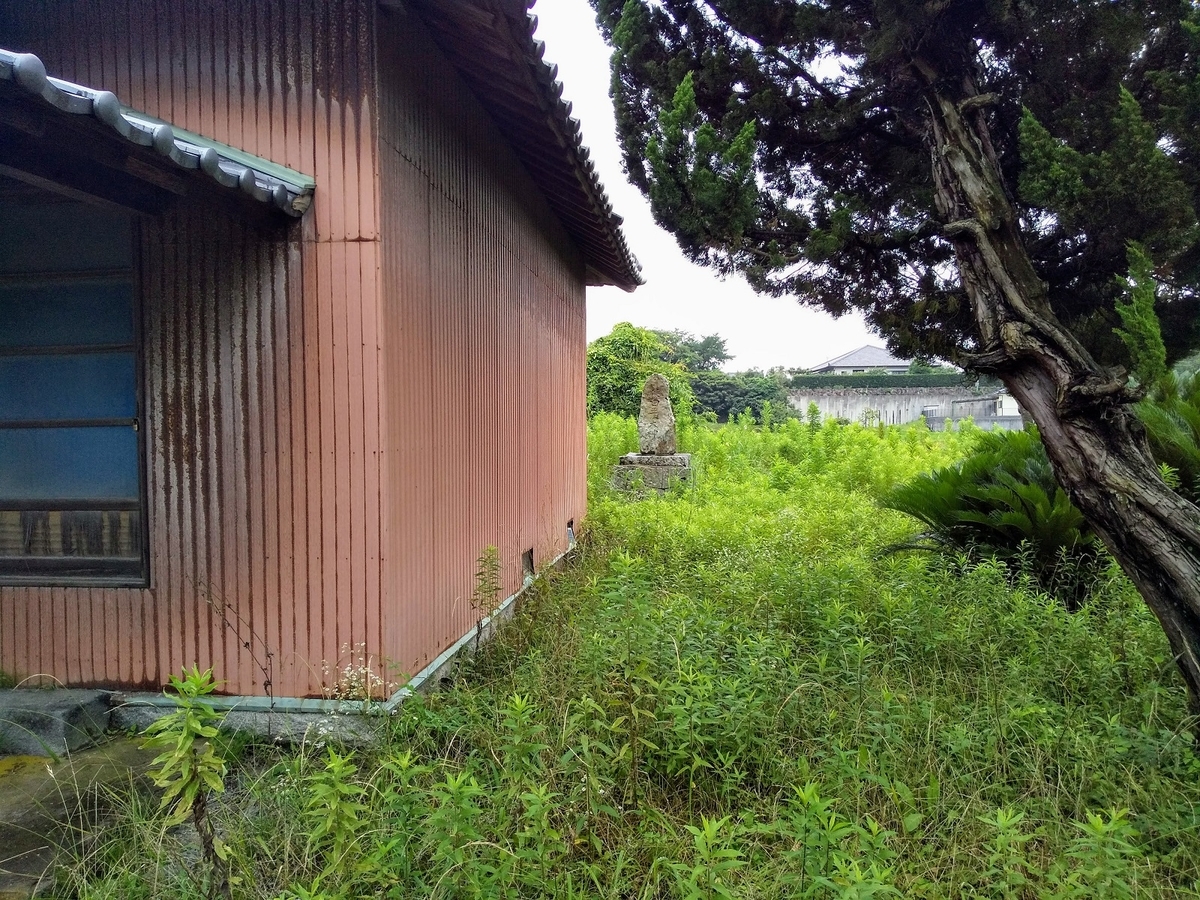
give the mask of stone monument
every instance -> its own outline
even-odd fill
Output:
[[[677,453],[675,421],[669,397],[669,380],[661,374],[652,374],[644,385],[638,422],[639,452],[621,456],[613,477],[614,486],[622,490],[633,490],[640,487],[661,492],[668,490],[675,482],[691,477],[690,454]]]

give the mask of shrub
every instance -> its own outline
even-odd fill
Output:
[[[644,383],[650,374],[659,373],[669,378],[671,403],[677,420],[691,418],[694,400],[687,372],[682,365],[663,361],[660,357],[668,348],[654,332],[625,323],[618,323],[610,334],[597,339],[589,344],[587,350],[587,409],[589,416],[604,412],[634,417],[638,416]]]
[[[876,372],[842,375],[830,374],[799,374],[792,377],[790,383],[791,389],[836,388],[915,388],[958,387],[968,383],[968,377],[962,373],[926,373],[894,375]]]
[[[1015,571],[1028,572],[1042,589],[1059,597],[1070,610],[1077,610],[1109,563],[1101,542],[1054,478],[1047,455],[1035,431],[997,432],[982,435],[974,453],[958,464],[922,475],[885,493],[881,505],[916,517],[928,530],[887,549],[925,549],[978,558],[989,554],[1012,564]]]
[[[692,389],[696,398],[696,405],[699,412],[713,412],[719,421],[724,422],[749,408],[755,417],[761,420],[764,403],[769,404],[779,418],[791,414],[786,387],[773,377],[745,373],[733,374],[717,371],[696,373],[692,377]]]
[[[1179,376],[1169,375],[1162,379],[1153,396],[1138,405],[1138,414],[1146,428],[1151,450],[1156,460],[1169,468],[1168,475],[1173,478],[1176,490],[1194,502],[1200,502],[1200,372]]]

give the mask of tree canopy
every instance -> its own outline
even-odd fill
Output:
[[[687,332],[679,330],[665,331],[657,330],[653,332],[666,348],[662,356],[666,361],[680,364],[691,372],[714,371],[720,368],[721,364],[734,358],[728,353],[725,339],[716,334],[698,338]]]
[[[690,258],[725,273],[740,273],[759,291],[790,296],[837,314],[860,309],[896,353],[942,359],[1000,378],[1037,424],[1055,475],[1159,617],[1200,712],[1200,509],[1163,482],[1132,406],[1141,394],[1126,372],[1156,373],[1200,344],[1200,128],[1200,5],[1191,0],[593,0],[602,32],[614,47],[612,91],[627,172]],[[1162,322],[1163,359],[1152,353],[1152,318]]]
[[[587,409],[589,416],[599,412],[609,412],[632,417],[638,417],[644,383],[651,374],[660,373],[670,380],[670,397],[676,418],[691,416],[694,400],[686,368],[680,364],[666,359],[671,349],[656,332],[627,323],[618,323],[609,334],[592,341],[587,347]]]
[[[735,418],[748,410],[759,421],[763,420],[764,404],[769,404],[772,418],[776,421],[795,416],[788,402],[787,386],[776,378],[752,372],[730,374],[719,371],[703,371],[693,374],[691,382],[698,411],[715,415],[717,421],[724,422]]]
[[[1172,360],[1198,345],[1200,268],[1195,212],[1200,194],[1200,41],[1194,4],[1172,0],[1113,3],[1107,0],[815,2],[766,0],[593,0],[602,29],[614,47],[612,90],[628,176],[649,196],[657,221],[675,233],[688,257],[726,273],[741,272],[758,291],[789,295],[837,314],[859,308],[899,353],[950,358],[979,344],[950,243],[940,226],[930,161],[927,85],[913,65],[918,55],[944,56],[938,78],[973,78],[974,96],[988,102],[991,140],[1005,188],[1017,208],[1027,248],[1055,312],[1103,363],[1130,362],[1112,335],[1130,241],[1144,244],[1160,282],[1158,309]]]
[[[786,387],[779,379],[752,372],[729,374],[718,370],[719,363],[732,358],[727,352],[725,339],[715,334],[699,339],[681,330],[664,331],[641,328],[628,323],[618,323],[608,335],[598,338],[589,345],[587,355],[588,413],[608,412],[636,417],[639,412],[642,389],[647,376],[658,371],[670,379],[672,405],[677,417],[687,417],[693,413],[714,415],[720,422],[749,410],[756,417],[762,417],[764,403],[770,403],[777,419],[790,415]]]

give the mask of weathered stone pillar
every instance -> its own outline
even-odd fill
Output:
[[[613,476],[613,485],[621,490],[651,489],[661,492],[668,490],[675,482],[691,478],[690,455],[677,453],[677,442],[674,416],[669,397],[669,380],[661,374],[652,374],[644,385],[638,423],[639,453],[632,453],[621,457]]]

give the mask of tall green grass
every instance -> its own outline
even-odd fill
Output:
[[[448,691],[404,704],[376,749],[354,753],[317,747],[245,750],[212,817],[230,850],[235,897],[515,898],[1200,897],[1200,760],[1182,689],[1159,628],[1116,568],[1076,615],[997,563],[878,554],[913,530],[912,520],[875,504],[880,491],[962,456],[973,436],[790,421],[763,428],[746,419],[722,428],[691,425],[680,435],[698,476],[669,495],[636,500],[611,492],[611,465],[637,443],[632,421],[599,415],[590,427],[590,510],[580,556],[567,572],[551,576]],[[133,798],[126,814],[59,884],[64,896],[188,897],[195,850],[186,833],[163,829],[146,801]]]

